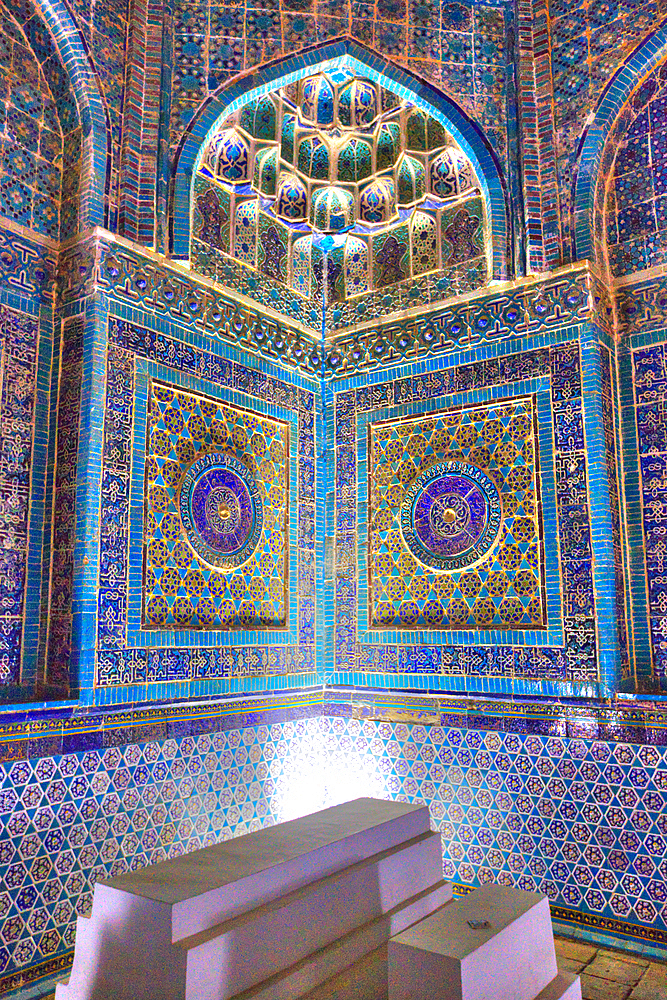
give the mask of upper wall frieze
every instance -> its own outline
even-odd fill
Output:
[[[510,338],[530,336],[591,320],[611,336],[614,326],[612,299],[608,289],[585,261],[544,275],[511,282],[497,282],[485,290],[441,303],[429,309],[407,311],[387,322],[368,322],[321,342],[296,323],[288,323],[280,315],[232,293],[179,264],[147,251],[143,251],[101,229],[96,229],[61,251],[58,278],[58,294],[64,308],[97,293],[170,321],[185,329],[215,338],[297,371],[327,379],[346,373],[438,355]]]
[[[624,335],[639,331],[643,333],[650,331],[667,329],[667,266],[661,265],[630,277],[617,279],[615,283],[619,332]]]

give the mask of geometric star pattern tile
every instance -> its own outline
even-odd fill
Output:
[[[422,624],[437,629],[539,628],[546,625],[540,503],[537,483],[535,405],[533,397],[372,424],[370,428],[370,542],[371,612],[373,625],[409,628]]]
[[[221,732],[8,763],[0,767],[0,876],[0,972],[5,973],[41,962],[74,948],[77,915],[90,911],[94,882],[253,830],[273,822],[270,801],[276,787],[270,769],[282,769],[273,747],[305,730],[305,723],[288,723]]]
[[[216,400],[153,381],[151,385],[149,420],[150,443],[146,463],[147,502],[144,526],[146,560],[145,581],[145,621],[148,628],[194,628],[274,627],[285,625],[288,547],[287,526],[287,478],[288,428],[283,422],[238,409]]]
[[[77,915],[89,912],[96,881],[362,795],[430,805],[432,827],[442,833],[444,876],[466,887],[491,881],[547,894],[557,919],[584,922],[589,915],[600,929],[618,922],[636,939],[667,932],[667,748],[597,740],[527,735],[444,726],[325,716],[4,763],[0,767],[0,972],[7,975],[67,953],[73,948]]]
[[[547,894],[557,919],[558,908],[662,930],[667,927],[667,749],[663,747],[421,725],[336,718],[318,721],[327,728],[322,745],[342,784],[346,770],[366,778],[367,794],[430,804],[432,827],[442,832],[444,877],[469,886],[493,882]],[[642,928],[635,926],[635,936],[642,937]],[[567,913],[565,919],[576,920],[576,913]]]

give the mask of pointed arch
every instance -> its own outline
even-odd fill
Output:
[[[594,234],[594,224],[596,193],[603,163],[603,153],[612,129],[629,98],[645,77],[667,58],[667,19],[662,25],[643,42],[626,61],[609,82],[590,121],[585,128],[580,145],[575,176],[573,182],[573,223],[574,243],[573,252],[575,260],[595,257]]]
[[[54,59],[62,66],[75,97],[81,123],[83,159],[79,196],[78,231],[105,224],[105,197],[108,185],[110,148],[107,116],[96,78],[80,32],[63,0],[33,0],[35,13],[21,22],[26,29],[34,16],[46,24],[54,43],[53,52],[44,54],[43,62]]]
[[[277,89],[306,76],[344,66],[354,74],[367,77],[425,110],[446,127],[470,158],[482,186],[491,225],[493,256],[493,277],[500,279],[508,276],[508,213],[507,192],[499,162],[483,132],[449,97],[405,68],[400,67],[371,49],[346,36],[314,46],[241,75],[228,85],[222,87],[203,104],[180,143],[175,164],[171,212],[173,222],[172,251],[175,257],[185,258],[189,254],[192,180],[203,149],[223,117],[254,98]]]

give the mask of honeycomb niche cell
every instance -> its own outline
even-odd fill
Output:
[[[503,630],[540,629],[547,626],[544,577],[544,559],[534,397],[527,397],[369,425],[369,533],[368,560],[371,627],[402,629],[419,627],[432,629]]]
[[[224,119],[204,149],[193,181],[191,263],[194,269],[319,331],[322,327],[323,296],[326,288],[325,332],[415,306],[423,305],[483,286],[487,281],[490,244],[484,198],[472,164],[443,125],[425,112],[371,81],[337,70],[309,77],[248,103]],[[323,253],[327,255],[327,282],[323,281]]]
[[[230,406],[224,402],[153,381],[150,385],[144,533],[144,627],[151,629],[273,629],[286,625],[288,546],[288,427],[281,421]]]

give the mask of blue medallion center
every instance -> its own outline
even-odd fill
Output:
[[[247,468],[233,456],[222,454],[208,454],[195,461],[186,472],[180,487],[180,507],[181,519],[190,545],[199,556],[211,565],[232,568],[246,561],[255,549],[261,534],[263,520],[261,499],[256,482]]]
[[[498,536],[502,518],[500,497],[496,486],[483,470],[465,463],[447,462],[432,467],[420,475],[407,492],[401,512],[401,528],[406,543],[413,554],[422,562],[437,569],[450,570],[466,567],[482,558],[489,550]]]

